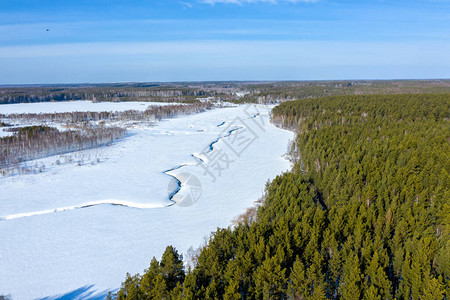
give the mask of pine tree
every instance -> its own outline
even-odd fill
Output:
[[[154,256],[151,261],[150,266],[146,271],[142,277],[141,282],[141,289],[144,295],[148,300],[150,296],[149,296],[152,289],[154,288],[156,276],[161,273],[160,272],[160,267],[158,262]]]
[[[239,281],[234,279],[232,279],[228,284],[225,289],[224,299],[227,300],[240,300],[241,298],[241,296],[239,292]]]
[[[205,298],[209,300],[215,300],[220,298],[220,294],[219,285],[215,278],[213,278],[207,287],[205,292],[206,296]]]
[[[300,262],[299,257],[297,257],[293,265],[291,272],[289,283],[289,295],[295,299],[298,299],[308,292],[306,284],[305,272],[305,268],[301,261]]]
[[[326,294],[326,293],[323,286],[319,285],[316,285],[314,289],[312,299],[315,300],[323,300],[327,299]]]
[[[191,272],[190,267],[185,278],[183,286],[183,295],[185,299],[189,299],[189,300],[193,299],[197,299],[197,295],[196,288],[197,287],[196,280],[196,276]]]
[[[141,300],[143,296],[140,290],[140,278],[138,274],[133,276],[130,275],[132,274],[127,273],[126,279],[122,284],[118,294],[117,297],[118,300]]]
[[[383,269],[380,265],[379,260],[379,256],[377,250],[373,255],[369,266],[366,272],[369,281],[368,286],[372,287],[376,290],[378,295],[383,299],[391,299],[390,292],[390,284],[387,276]]]
[[[375,286],[371,285],[371,286],[365,289],[364,296],[364,300],[382,300],[382,297],[378,294],[378,290]]]
[[[165,251],[163,254],[160,265],[160,271],[165,281],[168,290],[175,288],[178,282],[182,283],[184,281],[185,275],[183,266],[182,255],[179,255],[177,250],[171,246],[167,246]]]
[[[150,299],[158,300],[156,299],[166,299],[167,292],[167,288],[166,283],[162,275],[161,274],[157,274],[153,282],[154,284],[153,288],[149,291]]]
[[[285,297],[285,287],[286,281],[285,274],[286,270],[281,268],[280,263],[275,256],[265,260],[262,266],[257,269],[254,276],[255,287],[256,293],[256,297],[266,299],[282,298]]]
[[[175,300],[182,300],[183,298],[183,288],[181,284],[179,283],[177,283],[177,285],[170,293],[170,299]]]
[[[343,279],[341,283],[340,289],[342,297],[342,299],[347,300],[356,299],[360,299],[361,295],[361,285],[362,275],[360,271],[359,265],[359,261],[358,257],[351,252],[344,265],[343,274]]]
[[[424,287],[423,295],[423,299],[432,300],[439,300],[444,299],[445,289],[444,285],[442,282],[442,276],[437,279],[433,277],[428,279]]]

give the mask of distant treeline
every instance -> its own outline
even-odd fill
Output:
[[[259,84],[250,84],[243,86],[248,92],[244,97],[240,98],[237,102],[268,103],[278,103],[295,99],[304,99],[340,95],[382,94],[429,93],[450,93],[450,80],[387,80],[383,81],[363,80],[356,81],[311,81],[263,83]]]
[[[87,87],[60,87],[62,88],[43,87],[0,88],[0,104],[30,103],[41,102],[81,100],[106,101],[138,101],[161,102],[195,102],[198,97],[216,97],[219,99],[228,99],[232,92],[225,89],[213,89],[197,87],[179,87],[175,86],[157,87],[144,87],[116,86],[106,87],[100,86],[96,87],[91,86]]]
[[[213,107],[208,101],[204,103],[197,103],[185,105],[150,106],[144,111],[133,110],[110,112],[78,112],[56,113],[14,114],[4,115],[0,114],[0,118],[12,122],[16,121],[24,123],[40,123],[45,122],[68,123],[76,123],[92,121],[157,121],[166,118],[170,118],[178,115],[182,115],[202,112]]]
[[[277,103],[294,99],[313,98],[336,95],[388,94],[423,93],[450,93],[450,80],[387,80],[383,81],[365,80],[357,80],[355,81],[296,81],[274,82],[196,82],[174,83],[130,83],[41,86],[6,87],[0,87],[0,104],[79,100],[108,101],[139,101],[162,102],[181,102],[190,103],[195,102],[197,98],[211,97],[217,100],[235,101],[241,103],[251,102],[256,103]],[[247,94],[241,98],[237,95],[243,93]]]
[[[21,127],[14,135],[0,138],[0,167],[11,167],[25,161],[76,151],[88,149],[107,144],[115,140],[124,136],[126,132],[125,128],[115,127],[105,127],[101,126],[80,128],[80,130],[74,130],[60,131],[56,128],[38,125],[38,126]]]
[[[266,196],[256,215],[243,216],[234,228],[218,229],[193,260],[195,267],[182,273],[180,265],[181,257],[171,246],[167,248],[160,263],[154,258],[142,276],[128,274],[119,291],[110,297],[120,299],[374,299],[448,299],[450,293],[450,95],[422,95],[340,96],[301,100],[283,103],[272,111],[274,121],[299,132],[296,142],[300,155],[292,171],[276,177],[266,188]]]

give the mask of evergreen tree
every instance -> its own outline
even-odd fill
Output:
[[[171,246],[167,246],[165,251],[163,254],[160,265],[160,271],[167,287],[170,290],[174,289],[178,283],[183,283],[185,275],[183,266],[182,255],[179,255],[177,250]]]
[[[189,270],[185,278],[183,286],[183,297],[186,299],[197,299],[197,291],[196,276],[192,273],[190,269]]]
[[[167,287],[164,279],[162,275],[161,274],[157,274],[153,281],[153,284],[152,288],[148,293],[148,298],[146,299],[166,299],[167,293]]]
[[[304,296],[302,295],[307,295],[309,294],[309,290],[306,284],[305,272],[305,268],[301,261],[300,262],[299,257],[297,257],[293,265],[291,272],[289,283],[289,295],[295,299],[302,299],[300,298]]]
[[[342,278],[343,276],[341,287],[341,291],[342,299],[360,299],[361,295],[361,280],[363,276],[360,271],[358,258],[355,254],[351,253],[350,254],[344,266]]]
[[[280,261],[275,257],[271,257],[273,258],[266,259],[262,265],[257,269],[254,276],[256,295],[257,298],[270,299],[281,299],[285,297],[285,287],[286,281],[285,274],[286,270],[281,268]]]
[[[141,282],[141,290],[143,293],[146,299],[151,299],[150,293],[155,287],[155,281],[157,276],[160,275],[160,267],[158,262],[154,256],[151,261],[150,266],[146,271],[142,277]]]
[[[231,280],[225,289],[224,299],[227,300],[240,300],[241,298],[241,296],[239,292],[239,282],[236,280]]]

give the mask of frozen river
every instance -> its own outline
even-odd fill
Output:
[[[78,156],[101,156],[100,163],[79,165],[74,163],[56,164],[61,157],[50,157],[36,162],[47,165],[43,173],[0,178],[0,294],[10,294],[13,299],[54,298],[62,295],[73,296],[104,296],[107,290],[117,289],[127,273],[142,273],[154,255],[159,259],[167,245],[172,245],[185,254],[190,246],[197,248],[215,228],[229,226],[233,218],[242,213],[262,195],[266,181],[289,169],[289,162],[283,158],[293,133],[277,128],[269,123],[270,106],[241,106],[213,110],[202,113],[163,121],[153,127],[132,129],[129,136],[110,146],[99,149],[93,154],[86,151]]]

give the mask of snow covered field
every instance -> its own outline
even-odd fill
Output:
[[[0,178],[0,294],[11,294],[13,299],[56,298],[65,295],[66,299],[81,298],[103,298],[108,290],[116,290],[124,279],[126,272],[137,273],[148,267],[152,256],[159,258],[169,243],[185,254],[190,247],[197,248],[209,233],[219,227],[229,226],[233,218],[242,213],[262,195],[266,181],[289,168],[289,163],[282,156],[294,134],[270,125],[268,115],[271,108],[266,106],[241,106],[212,110],[200,114],[165,120],[153,127],[131,129],[128,137],[108,147],[88,151],[100,151],[102,159],[94,165],[56,164],[59,156],[51,157],[31,163],[46,164],[44,173]]]
[[[144,111],[150,105],[158,106],[178,104],[180,103],[145,102],[100,102],[96,103],[89,101],[83,101],[48,102],[32,103],[8,104],[4,104],[0,105],[0,114],[38,113],[60,113],[80,111],[87,112],[117,111],[134,110]]]

